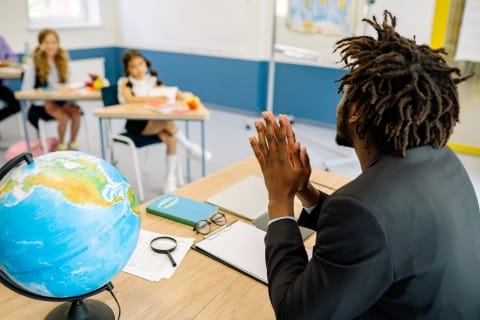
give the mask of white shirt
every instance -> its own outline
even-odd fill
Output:
[[[35,66],[33,60],[29,59],[26,66],[22,81],[21,90],[30,90],[34,89],[36,73],[35,70]],[[49,72],[47,80],[48,88],[52,89],[56,87],[59,83],[59,76],[58,71],[55,64],[49,64]],[[33,105],[43,105],[45,101],[33,101]]]
[[[269,225],[277,221],[285,219],[290,219],[296,221],[296,218],[289,216],[282,216],[284,217],[275,218],[269,221],[268,224]],[[317,204],[316,204],[312,206],[307,208],[304,208],[307,213],[309,214],[316,208]]]
[[[117,81],[118,87],[118,99],[120,103],[126,103],[125,99],[121,91],[122,86],[129,81],[132,85],[131,89],[134,96],[138,96],[142,97],[149,96],[151,90],[157,87],[157,78],[147,73],[144,78],[140,80],[136,79],[130,76],[128,77],[122,77]]]

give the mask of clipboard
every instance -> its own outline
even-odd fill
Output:
[[[238,220],[230,224],[217,230],[192,246],[193,249],[238,271],[264,284],[268,284],[265,256],[265,246],[264,239],[266,232],[249,223]]]

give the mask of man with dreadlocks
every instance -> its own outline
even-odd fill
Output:
[[[480,319],[480,212],[472,184],[462,164],[453,152],[445,145],[459,117],[457,85],[468,77],[461,77],[459,70],[448,66],[442,56],[446,52],[442,49],[435,50],[399,35],[395,30],[396,19],[385,10],[383,23],[379,24],[376,19],[365,21],[377,31],[377,38],[366,36],[351,37],[339,41],[336,46],[349,72],[341,78],[340,90],[344,94],[337,111],[337,143],[355,148],[363,172],[355,179],[329,196],[314,188],[309,181],[311,169],[306,149],[297,142],[287,117],[280,114],[278,124],[271,112],[263,112],[264,121],[255,121],[257,136],[250,138],[250,143],[262,170],[269,195],[269,225],[265,240],[269,294],[277,319]],[[318,231],[312,257],[308,260],[298,225],[303,225]],[[304,207],[297,222],[294,217],[294,199],[296,195]]]

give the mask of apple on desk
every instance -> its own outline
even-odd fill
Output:
[[[186,99],[186,103],[190,110],[197,110],[200,106],[201,105],[201,101],[199,97],[192,95],[194,96],[191,96]]]

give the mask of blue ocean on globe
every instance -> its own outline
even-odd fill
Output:
[[[89,293],[108,283],[127,263],[137,244],[140,228],[140,221],[138,201],[131,186],[118,169],[102,159],[80,152],[63,151],[51,153],[34,158],[33,163],[22,165],[14,169],[0,181],[0,268],[19,286],[29,292],[43,296],[60,298],[77,296]]]

